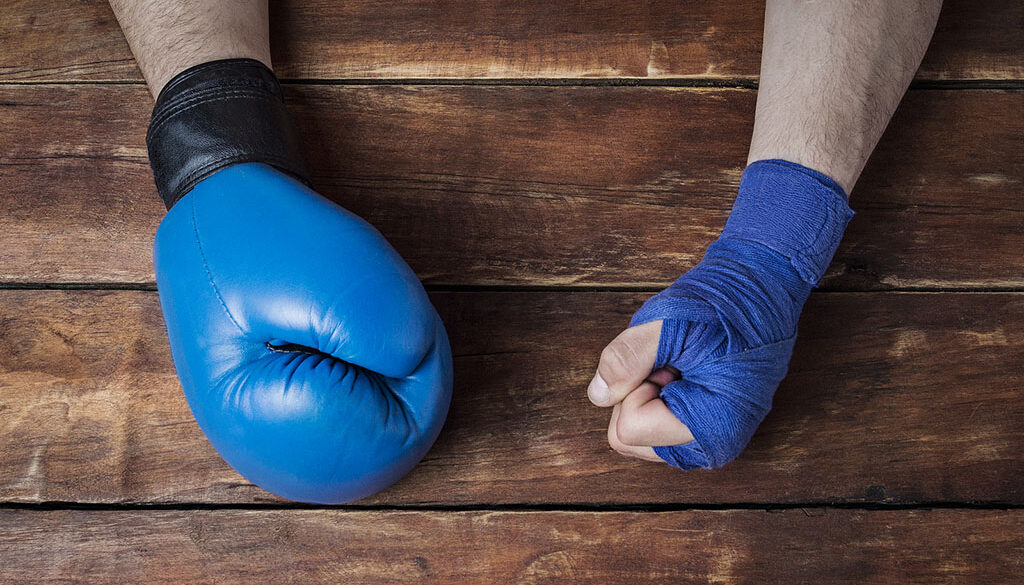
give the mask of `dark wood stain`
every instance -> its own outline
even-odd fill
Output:
[[[572,2],[476,0],[452,5],[435,1],[321,0],[271,2],[271,34],[275,66],[281,77],[305,79],[384,78],[691,78],[714,79],[757,78],[760,58],[764,3],[752,0],[680,3],[669,0]],[[9,0],[0,16],[0,79],[42,81],[97,80],[142,80],[109,7],[103,1]],[[919,72],[918,79],[1020,79],[1024,73],[1018,54],[1024,40],[1024,7],[1016,0],[990,0],[982,5],[970,0],[946,0],[934,40]]]
[[[810,502],[897,504],[940,501],[1024,503],[1024,472],[1019,463],[1024,405],[1018,395],[1024,384],[1024,294],[985,294],[826,293],[811,295],[788,378],[777,393],[774,409],[742,456],[722,470],[683,473],[664,466],[623,459],[604,442],[608,411],[590,406],[584,393],[601,348],[623,327],[646,295],[637,293],[453,292],[432,295],[448,328],[455,356],[456,388],[452,411],[441,437],[423,463],[397,485],[361,503],[387,505],[475,505],[520,504]],[[0,500],[23,502],[68,501],[100,503],[243,503],[282,502],[243,480],[216,456],[191,418],[169,360],[156,293],[141,291],[7,291],[0,291],[0,313],[6,316],[0,335],[1,433],[6,442],[0,465]]]
[[[760,510],[645,512],[519,512],[342,511],[328,510],[272,510],[44,511],[0,510],[0,553],[16,553],[16,562],[0,564],[0,580],[25,584],[62,582],[99,585],[129,582],[157,584],[339,583],[447,584],[628,583],[819,583],[862,585],[901,583],[973,583],[990,585],[1015,583],[1020,570],[1022,511],[954,510],[830,510],[820,515],[799,510],[768,512]]]
[[[295,507],[243,480],[219,458],[196,427],[174,375],[156,294],[151,288],[151,241],[164,211],[152,184],[143,141],[152,101],[105,1],[10,0],[0,16],[0,583],[587,583],[639,585],[645,583],[1016,583],[1024,568],[1024,424],[1024,117],[1024,2],[947,0],[924,64],[852,196],[856,215],[821,289],[808,302],[789,376],[777,393],[773,410],[743,455],[721,471],[686,473],[617,456],[604,443],[607,412],[590,406],[584,392],[599,353],[649,293],[665,285],[697,261],[725,222],[746,156],[758,74],[763,2],[586,1],[271,1],[274,63],[306,141],[318,189],[379,227],[428,285],[453,343],[457,383],[451,416],[436,446],[408,477],[353,509]]]
[[[428,285],[637,286],[656,290],[697,262],[725,223],[745,159],[755,97],[752,91],[665,88],[437,87],[288,87],[292,109],[307,139],[315,183],[324,194],[377,226]],[[1022,151],[1024,92],[920,90],[909,94],[852,195],[856,215],[822,286],[841,290],[1010,288],[1024,286],[1024,198],[1020,197],[1024,165]],[[7,150],[0,179],[0,282],[152,282],[151,241],[164,211],[153,186],[143,143],[150,101],[143,88],[119,86],[0,86],[0,100],[17,104],[0,108],[0,140]]]

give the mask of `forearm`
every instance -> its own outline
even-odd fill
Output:
[[[760,80],[753,136],[747,163],[776,158],[798,163],[834,178],[849,194],[920,63],[935,26],[942,0],[891,2],[887,0],[853,0],[813,2],[802,0],[768,0],[767,4]]]
[[[267,0],[196,0],[168,2],[164,0],[109,0],[111,5],[152,94],[156,96],[168,81],[177,73],[192,66],[215,60],[233,58],[253,58],[271,67],[269,44]]]

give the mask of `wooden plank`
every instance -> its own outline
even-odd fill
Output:
[[[317,2],[271,2],[273,54],[278,73],[285,78],[322,79],[359,78],[551,78],[577,77],[702,78],[754,78],[758,74],[763,21],[763,2],[748,0],[725,3],[679,3],[668,0],[633,1],[601,0],[581,4],[523,0],[512,4],[495,0],[449,3],[432,0],[403,1],[352,0],[342,3],[321,0]],[[109,8],[103,0],[69,3],[56,0],[11,0],[0,15],[0,80],[41,81],[142,79]],[[1019,56],[1024,40],[1024,8],[1015,0],[991,0],[983,4],[966,0],[946,0],[933,44],[918,75],[918,79],[1020,79],[1024,72]]]
[[[428,285],[663,286],[698,261],[724,224],[746,156],[755,96],[753,91],[622,87],[289,87],[293,109],[306,137],[319,190],[380,228]],[[1024,200],[1019,195],[1024,176],[1024,91],[911,91],[853,194],[854,219],[823,286],[833,289],[1024,287]],[[129,86],[0,86],[0,193],[0,282],[152,282],[151,241],[164,210],[154,192],[145,154],[144,137],[150,102],[142,88]]]
[[[826,293],[811,295],[789,376],[776,396],[775,407],[744,454],[721,471],[684,472],[617,456],[604,442],[608,411],[591,407],[584,394],[600,349],[626,324],[645,294],[540,292],[448,293],[432,295],[452,336],[456,373],[455,397],[449,420],[435,448],[414,472],[390,489],[363,503],[390,504],[616,503],[849,502],[897,503],[982,501],[1020,503],[1024,498],[1024,426],[1024,294]],[[92,502],[248,503],[281,501],[246,482],[221,461],[194,424],[172,371],[155,293],[142,291],[53,291],[7,290],[0,292],[0,437],[0,501],[31,502],[57,501]]]
[[[937,583],[985,585],[1017,583],[1024,554],[1024,513],[1020,510],[938,510],[890,511],[840,510],[629,512],[511,512],[347,511],[329,510],[61,511],[0,510],[0,580],[13,583],[175,583],[222,585],[259,582],[290,583],[528,584],[566,582],[601,585],[659,583],[817,583],[844,584]]]

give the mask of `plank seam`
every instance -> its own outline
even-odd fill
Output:
[[[537,503],[440,505],[426,504],[392,505],[320,505],[291,502],[271,503],[126,503],[118,504],[63,501],[33,502],[1,502],[0,509],[41,511],[80,510],[104,512],[130,511],[261,510],[272,511],[295,510],[331,510],[357,512],[594,512],[598,513],[629,512],[732,511],[746,510],[759,511],[811,510],[822,511],[829,509],[883,511],[927,510],[940,509],[971,510],[1023,510],[1024,503],[999,501],[964,501],[960,502],[940,501],[904,502],[798,502],[794,503],[742,502],[710,504],[688,503],[657,503],[635,504],[602,503],[584,504],[560,503]]]
[[[351,78],[340,79],[320,78],[287,78],[280,80],[283,85],[336,86],[480,86],[507,87],[533,86],[538,87],[634,87],[757,90],[758,84],[756,78],[530,78]],[[910,89],[921,90],[1024,90],[1024,79],[950,79],[936,80],[923,79],[911,81]],[[0,80],[0,86],[94,86],[145,86],[142,80]]]
[[[423,287],[429,292],[506,293],[644,293],[653,294],[661,291],[663,287],[582,285],[568,286],[524,285],[436,285],[428,284]],[[1009,294],[1024,293],[1024,287],[1017,286],[973,287],[918,287],[912,286],[865,288],[832,288],[824,286],[814,290],[811,294],[852,294],[875,293],[942,294]],[[157,288],[155,283],[124,283],[82,282],[46,283],[0,282],[0,290],[17,290],[40,291],[51,290],[138,291],[155,292]]]

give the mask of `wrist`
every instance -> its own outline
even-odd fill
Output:
[[[782,160],[762,160],[750,164],[744,171],[737,197],[720,240],[734,239],[754,241],[785,257],[804,281],[813,286],[822,278],[838,246],[847,225],[854,213],[847,204],[846,194],[837,182],[823,174],[798,164]]]
[[[204,178],[229,165],[246,162],[266,163],[308,184],[309,179],[299,137],[285,109],[281,87],[276,77],[263,63],[252,59],[229,59],[204,63],[182,71],[166,84],[158,96],[147,135],[147,146],[157,188],[168,209]]]

